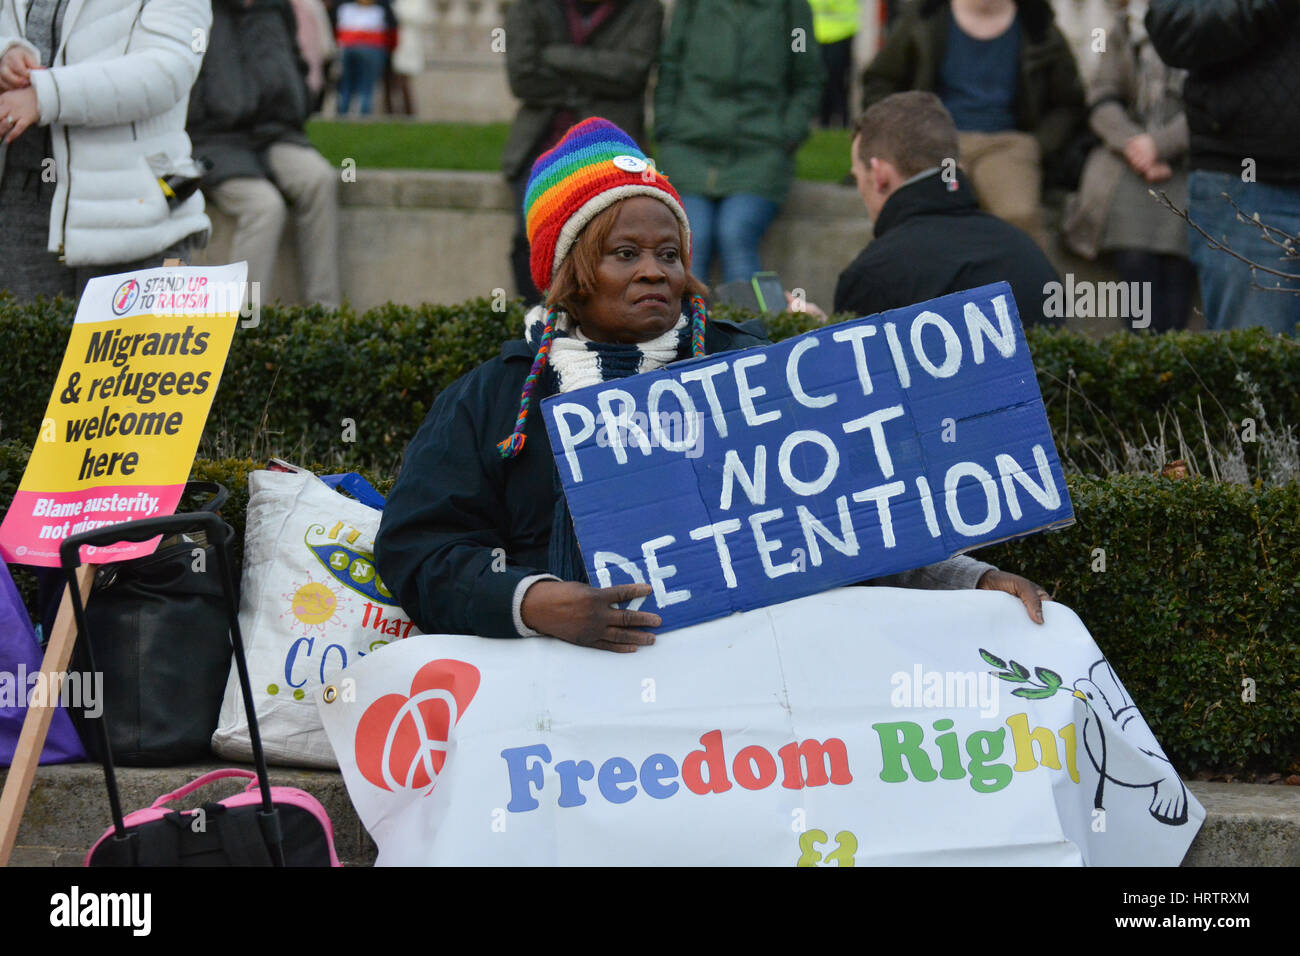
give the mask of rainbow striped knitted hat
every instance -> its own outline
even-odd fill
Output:
[[[681,224],[689,263],[690,229],[679,195],[623,130],[603,118],[593,117],[572,126],[552,149],[542,154],[533,165],[524,200],[526,235],[530,245],[530,271],[537,288],[545,293],[583,228],[600,212],[619,201],[640,194],[659,199],[671,209]]]

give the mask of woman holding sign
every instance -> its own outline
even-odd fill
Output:
[[[705,287],[690,272],[690,227],[675,189],[648,162],[630,137],[604,119],[592,118],[572,127],[556,146],[536,161],[526,194],[525,211],[533,278],[547,299],[525,317],[525,338],[505,343],[499,355],[443,390],[411,444],[384,513],[374,555],[381,576],[422,631],[500,637],[549,635],[584,646],[627,652],[652,643],[658,615],[613,606],[651,594],[651,585],[630,584],[600,589],[589,586],[546,431],[536,406],[549,395],[661,368],[677,359],[767,344],[759,325],[709,320],[704,303]],[[982,587],[1015,593],[1038,622],[1043,591],[1026,580],[964,557],[878,581],[883,584],[937,588]]]

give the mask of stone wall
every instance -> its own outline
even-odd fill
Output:
[[[339,184],[341,211],[340,265],[343,292],[354,308],[364,310],[388,301],[409,304],[425,302],[454,303],[503,291],[508,298],[515,294],[508,256],[514,225],[513,197],[499,175],[493,173],[359,169],[355,181]],[[779,272],[787,289],[803,288],[807,300],[830,310],[837,276],[870,239],[871,225],[855,189],[837,184],[796,182],[785,206],[765,238],[761,249],[764,267]],[[295,232],[291,220],[282,239],[275,283],[261,301],[298,302]],[[1048,254],[1061,274],[1073,273],[1075,280],[1107,281],[1117,278],[1101,264],[1082,261],[1061,249],[1059,244]],[[215,230],[208,248],[195,264],[227,263],[234,221],[209,207]],[[1070,326],[1093,336],[1121,329],[1117,319],[1070,320]],[[1059,208],[1047,207],[1045,216],[1049,234],[1054,235]],[[1191,328],[1200,328],[1200,317],[1194,317]],[[318,254],[308,240],[307,254]]]
[[[356,309],[365,309],[389,301],[410,304],[429,302],[451,303],[504,290],[508,297],[515,294],[508,256],[514,225],[513,197],[498,174],[451,171],[361,170],[355,183],[340,183],[341,226],[340,255],[344,294]],[[853,188],[828,184],[797,183],[781,216],[771,228],[762,248],[764,265],[779,272],[788,288],[803,288],[809,300],[830,309],[837,274],[870,239],[870,223]],[[275,284],[263,300],[298,301],[294,232],[291,221],[282,240]],[[227,262],[234,221],[210,208],[215,233],[201,261],[211,264]]]

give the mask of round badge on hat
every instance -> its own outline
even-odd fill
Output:
[[[636,173],[642,172],[649,168],[648,164],[645,160],[635,156],[629,155],[620,155],[613,158],[612,162],[620,169],[627,172]]]

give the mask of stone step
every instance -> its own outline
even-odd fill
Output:
[[[1207,810],[1207,819],[1182,864],[1191,867],[1226,866],[1300,866],[1300,788],[1277,785],[1211,783],[1191,781],[1186,783]],[[102,770],[97,764],[71,764],[39,768],[10,863],[17,866],[80,866],[87,851],[111,824]],[[332,820],[338,857],[346,866],[372,866],[378,850],[356,815],[339,772],[333,771],[270,767],[272,785],[297,787],[317,797]],[[118,768],[118,783],[125,812],[149,806],[160,795],[174,791],[206,772],[233,764],[203,763],[169,768]],[[184,808],[229,796],[243,788],[241,781],[221,781],[182,802]]]
[[[32,866],[81,866],[87,851],[112,824],[103,771],[99,764],[80,763],[39,767],[19,831],[10,864]],[[339,771],[270,767],[271,786],[295,787],[311,794],[321,803],[332,822],[337,855],[345,865],[364,866],[373,864],[378,850],[356,815]],[[231,762],[215,762],[163,768],[119,767],[116,773],[124,813],[150,806],[159,796],[175,791],[205,773],[226,767],[253,768]],[[179,802],[182,809],[225,798],[241,791],[246,782],[232,779],[219,781]],[[8,771],[0,771],[1,780]]]

